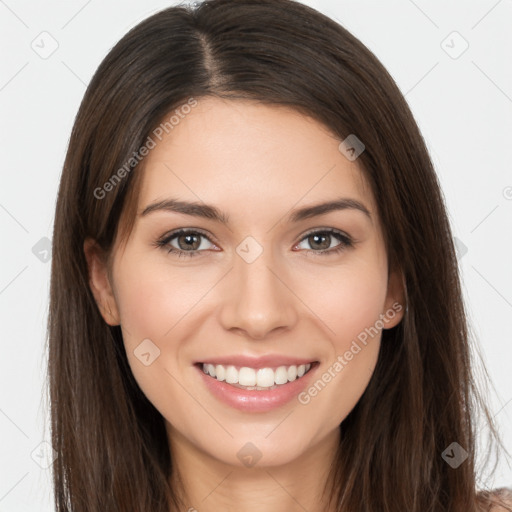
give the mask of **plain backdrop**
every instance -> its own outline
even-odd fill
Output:
[[[174,4],[168,1],[63,0],[39,2],[0,0],[1,65],[0,70],[0,179],[0,227],[1,231],[0,298],[1,332],[0,378],[0,512],[46,512],[51,510],[51,448],[48,443],[48,416],[44,398],[46,363],[45,342],[51,255],[48,250],[51,237],[56,193],[69,136],[77,109],[89,80],[109,49],[131,28],[152,13]],[[512,452],[512,257],[512,172],[511,168],[512,104],[512,0],[451,1],[428,0],[358,0],[304,1],[339,22],[376,54],[404,93],[423,134],[443,187],[457,244],[465,294],[473,329],[496,391],[490,390],[489,402],[507,448]],[[512,485],[512,468],[503,462],[495,479],[486,485]]]

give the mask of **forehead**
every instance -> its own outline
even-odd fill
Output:
[[[200,98],[196,106],[173,118],[173,122],[161,125],[152,137],[155,143],[145,160],[138,205],[138,213],[150,202],[169,196],[215,204],[236,215],[261,215],[263,210],[277,214],[297,203],[305,204],[342,196],[364,201],[370,210],[374,211],[373,199],[357,161],[349,161],[338,149],[340,141],[323,124],[292,109],[279,105],[268,105],[249,100],[229,100],[214,98]],[[164,118],[164,123],[172,117],[171,113]]]

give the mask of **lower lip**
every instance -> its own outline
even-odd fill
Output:
[[[246,412],[264,412],[272,410],[288,403],[299,395],[308,384],[311,378],[311,375],[316,369],[319,363],[315,362],[307,373],[301,377],[271,390],[246,390],[239,388],[233,386],[208,375],[202,369],[202,364],[196,364],[195,366],[200,373],[205,384],[212,394],[221,401],[230,406]]]

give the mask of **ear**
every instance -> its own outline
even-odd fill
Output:
[[[402,272],[398,270],[389,272],[387,292],[383,314],[387,320],[385,322],[385,329],[389,329],[396,326],[402,319],[404,315],[406,307],[405,288],[405,281]]]
[[[100,312],[106,323],[112,326],[120,325],[119,314],[108,272],[105,254],[94,239],[88,238],[84,242],[84,251],[87,262],[89,274],[89,285],[94,296]]]

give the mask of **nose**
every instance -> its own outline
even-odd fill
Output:
[[[223,300],[220,316],[220,320],[224,329],[236,332],[250,338],[259,339],[265,338],[273,331],[291,329],[297,321],[297,303],[300,302],[287,283],[289,279],[272,258],[271,251],[264,251],[256,260],[249,263],[235,253],[234,266],[223,286],[222,294]]]

